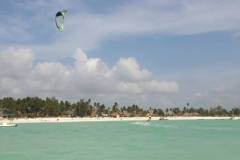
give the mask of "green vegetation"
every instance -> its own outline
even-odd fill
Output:
[[[60,101],[55,98],[49,98],[43,99],[36,97],[28,97],[21,99],[14,99],[10,97],[5,97],[7,98],[0,99],[0,116],[7,117],[54,117],[58,116],[79,117],[97,117],[101,116],[118,117],[118,116],[123,117],[148,116],[148,115],[157,116],[240,116],[240,108],[233,108],[229,110],[225,109],[221,106],[214,107],[210,109],[189,107],[189,103],[188,105],[181,108],[175,107],[163,109],[159,109],[161,107],[144,109],[145,107],[140,107],[134,104],[130,106],[119,106],[119,104],[115,102],[112,106],[106,106],[98,102],[91,102],[91,98],[86,101],[82,99],[78,102],[72,103],[68,101]]]

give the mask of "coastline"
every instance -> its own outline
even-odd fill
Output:
[[[44,117],[42,118],[15,118],[10,120],[8,119],[0,119],[0,123],[6,122],[17,123],[15,124],[28,123],[53,123],[72,122],[102,122],[121,121],[147,121],[148,119],[148,117],[121,117],[117,118],[105,117],[104,118],[100,117],[82,117],[84,118],[76,117],[73,118],[69,117]],[[152,122],[153,121],[157,121],[161,119],[159,118],[162,118],[163,121],[168,120],[230,120],[233,118],[231,117],[179,117],[175,116],[175,117],[151,117]],[[234,120],[240,120],[240,117],[234,117]]]

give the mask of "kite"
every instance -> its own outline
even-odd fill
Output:
[[[61,10],[63,11],[59,11],[56,13],[55,20],[56,25],[59,31],[62,32],[64,31],[64,16],[66,15],[67,11],[68,10]]]

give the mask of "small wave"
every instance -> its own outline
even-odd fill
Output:
[[[151,125],[151,123],[149,122],[133,122],[135,123],[131,123],[135,125],[145,126],[146,127]]]
[[[173,129],[180,128],[178,126],[170,125],[158,125],[159,127],[166,128],[175,128]]]

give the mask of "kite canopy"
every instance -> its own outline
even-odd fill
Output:
[[[63,11],[58,11],[56,14],[55,18],[55,22],[57,27],[60,32],[63,32],[64,28],[64,17],[67,12],[67,10],[61,10]]]

